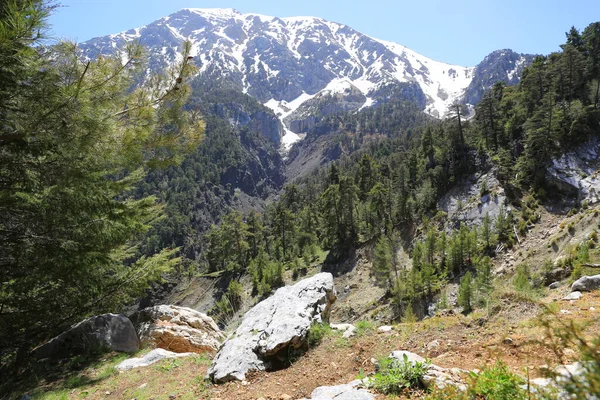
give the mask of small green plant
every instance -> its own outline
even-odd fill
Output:
[[[581,264],[581,263],[578,262],[574,264],[573,269],[570,276],[570,280],[573,282],[582,277],[583,275],[583,268]]]
[[[373,331],[375,326],[372,322],[365,320],[361,320],[356,323],[356,336],[359,337],[372,332]]]
[[[413,309],[412,304],[408,304],[406,307],[402,320],[403,323],[413,323],[417,322],[418,319]]]
[[[384,358],[379,361],[379,368],[377,373],[373,375],[371,382],[372,387],[379,392],[386,394],[401,394],[405,389],[412,388],[416,388],[421,386],[420,380],[429,368],[430,363],[428,361],[422,362],[415,362],[409,361],[405,353],[402,360],[388,357]]]
[[[484,180],[481,185],[480,188],[480,196],[482,197],[487,194],[489,193],[489,189],[487,183],[488,182]]]
[[[362,367],[361,369],[360,367],[359,373],[356,377],[356,380],[361,380],[367,377],[367,375]]]
[[[441,310],[445,310],[449,308],[448,300],[447,295],[445,289],[441,294],[438,303],[438,308]]]
[[[532,288],[530,281],[529,282],[530,276],[529,268],[527,264],[522,264],[517,267],[516,275],[513,280],[513,283],[516,290],[520,292],[529,292]]]
[[[324,323],[318,323],[312,325],[308,333],[307,339],[309,347],[314,347],[321,343],[322,339],[326,336],[332,333],[332,328],[328,324]]]
[[[163,372],[167,372],[180,367],[182,364],[180,360],[178,359],[172,359],[155,366],[156,371],[157,370]]]
[[[194,362],[198,365],[203,365],[207,366],[210,365],[211,361],[212,360],[208,357],[204,355],[199,355],[194,357]]]
[[[524,380],[511,372],[506,364],[501,361],[497,361],[495,365],[486,367],[478,374],[471,372],[469,382],[467,393],[469,398],[492,400],[523,400],[528,399],[528,393],[519,386],[525,384]]]

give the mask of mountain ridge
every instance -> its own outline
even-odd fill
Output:
[[[338,94],[339,107],[329,107],[325,114],[338,110],[356,110],[378,104],[377,91],[389,84],[405,84],[414,86],[410,91],[415,99],[424,99],[423,111],[438,118],[446,116],[450,105],[465,100],[478,101],[484,90],[499,80],[517,82],[522,69],[533,57],[509,51],[489,71],[492,75],[477,76],[477,72],[487,73],[489,69],[454,65],[428,58],[400,44],[367,36],[347,25],[315,17],[275,17],[252,13],[242,13],[232,8],[185,8],[142,27],[86,41],[80,46],[87,57],[114,53],[128,41],[137,40],[149,49],[149,61],[148,72],[157,72],[176,62],[181,41],[188,40],[192,42],[192,54],[199,69],[199,76],[208,79],[220,78],[230,81],[236,89],[255,98],[274,112],[281,119],[284,135],[282,143],[286,148],[303,136],[305,123],[296,123],[289,117],[304,104],[315,97],[333,92]],[[350,104],[344,99],[344,91],[336,87],[343,81],[352,93]],[[362,95],[362,105],[356,101],[357,89]],[[300,114],[300,122],[308,116]],[[324,110],[316,110],[319,115]]]

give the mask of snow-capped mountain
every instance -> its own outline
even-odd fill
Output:
[[[244,14],[232,9],[183,9],[146,26],[121,33],[93,39],[80,45],[86,55],[92,57],[101,54],[109,54],[124,46],[127,41],[138,40],[149,50],[151,72],[163,69],[177,60],[182,40],[190,40],[193,44],[193,55],[201,74],[212,79],[225,79],[275,112],[284,123],[287,134],[284,143],[297,140],[304,123],[293,123],[295,119],[303,122],[306,115],[297,114],[315,99],[326,97],[344,98],[342,109],[367,107],[376,103],[378,90],[389,85],[400,85],[403,92],[411,93],[411,98],[422,104],[424,111],[436,117],[443,117],[451,104],[462,99],[473,81],[487,82],[488,78],[476,79],[476,68],[452,65],[432,60],[398,44],[372,38],[345,25],[311,17],[278,18],[256,14]],[[518,67],[512,59],[505,67],[507,75]]]

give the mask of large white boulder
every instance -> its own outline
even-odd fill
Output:
[[[144,309],[135,313],[131,318],[140,338],[142,344],[165,349],[179,353],[192,352],[198,353],[209,352],[216,352],[225,338],[223,334],[212,318],[198,311],[189,308],[170,305],[159,305]]]
[[[336,298],[332,274],[328,273],[321,273],[303,280],[292,286],[288,286],[278,289],[274,295],[264,300],[247,312],[238,328],[225,342],[214,359],[206,376],[216,383],[234,380],[243,380],[247,371],[268,369],[278,353],[284,349],[296,349],[302,347],[306,342],[307,335],[312,324],[328,320],[330,309]]]
[[[69,329],[33,351],[32,355],[38,359],[57,359],[66,358],[78,354],[98,353],[104,351],[135,352],[140,348],[140,342],[131,321],[127,317],[117,314],[105,314],[89,318],[74,325]]]

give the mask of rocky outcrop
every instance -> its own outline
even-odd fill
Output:
[[[482,98],[486,90],[491,89],[496,82],[503,82],[509,86],[515,85],[519,83],[520,77],[524,68],[530,65],[535,56],[526,54],[519,54],[509,49],[505,49],[495,51],[486,56],[482,62],[477,65],[473,74],[473,78],[470,84],[466,89],[464,99],[465,103],[476,105]]]
[[[580,291],[578,292],[587,291],[591,291],[595,290],[600,289],[600,273],[599,275],[589,276],[584,276],[580,278],[573,283],[571,287],[571,292]]]
[[[92,317],[80,322],[58,336],[33,351],[32,355],[38,359],[60,359],[79,354],[99,353],[105,351],[134,352],[140,348],[140,342],[132,323],[126,316],[115,314],[106,314]]]
[[[160,348],[180,353],[191,352],[197,353],[208,352],[216,352],[221,344],[225,337],[211,317],[198,311],[189,308],[170,305],[161,305],[147,308],[137,312],[131,317],[142,344]]]
[[[195,353],[177,353],[169,351],[162,349],[154,349],[144,356],[140,358],[132,358],[125,360],[116,366],[116,369],[122,371],[128,370],[136,368],[145,367],[153,364],[164,359],[169,359],[185,357],[191,356]]]
[[[569,399],[580,398],[590,400],[596,400],[600,398],[595,394],[590,392],[584,397],[577,397],[575,394],[569,393],[564,388],[576,382],[582,390],[591,389],[593,385],[586,384],[586,375],[592,371],[582,362],[575,363],[566,365],[559,365],[548,374],[552,377],[546,378],[536,378],[531,380],[529,389],[535,394],[538,393],[542,395],[542,398],[550,398],[545,396],[551,395],[551,398],[562,399]],[[523,385],[522,389],[528,389],[526,385]],[[582,395],[581,391],[579,394]]]
[[[224,344],[214,359],[206,375],[215,383],[244,379],[247,372],[254,370],[267,370],[279,361],[278,356],[280,352],[285,353],[289,350],[298,349],[304,346],[310,328],[312,324],[328,320],[331,307],[336,298],[332,275],[328,273],[321,273],[290,286],[278,289],[274,295],[258,304],[246,313],[240,325]]]
[[[565,154],[561,157],[552,161],[552,165],[548,168],[547,175],[548,180],[556,186],[563,192],[567,194],[574,194],[579,202],[587,201],[590,203],[596,203],[600,201],[600,175],[598,172],[600,168],[600,139],[594,138],[580,146],[575,150]]]
[[[453,186],[438,202],[438,208],[447,213],[448,219],[452,225],[452,228],[458,228],[460,224],[464,223],[470,226],[481,226],[486,215],[488,215],[492,221],[496,219],[499,213],[501,208],[506,206],[506,195],[503,187],[502,187],[492,171],[481,175],[474,175],[470,176]]]

